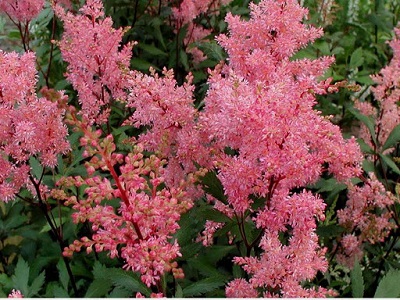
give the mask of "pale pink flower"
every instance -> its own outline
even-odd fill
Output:
[[[147,150],[154,151],[158,156],[169,160],[165,172],[165,182],[170,186],[179,185],[180,181],[189,179],[187,178],[197,170],[194,161],[206,166],[211,166],[211,161],[207,161],[208,151],[201,143],[200,133],[195,127],[196,110],[193,106],[193,97],[194,87],[192,83],[193,76],[189,75],[186,82],[182,86],[178,86],[171,70],[163,69],[163,76],[157,75],[153,69],[149,76],[132,70],[129,80],[129,94],[126,106],[134,108],[134,112],[124,124],[139,127],[148,125],[149,129],[139,136],[139,142],[143,143]],[[194,198],[200,196],[200,191],[193,185],[188,192]]]
[[[356,102],[355,106],[365,115],[372,116],[375,120],[375,128],[376,138],[379,144],[374,146],[371,138],[371,134],[364,124],[361,124],[360,137],[364,139],[364,141],[374,149],[384,144],[392,130],[400,123],[400,108],[398,102],[400,98],[400,83],[399,79],[400,75],[400,23],[397,28],[394,29],[395,37],[389,44],[393,51],[393,56],[389,64],[379,72],[380,73],[371,77],[377,85],[377,86],[371,88],[379,107],[376,108],[365,102]],[[394,150],[392,149],[386,151]]]
[[[39,14],[42,9],[45,2],[44,0],[0,0],[0,11],[4,12],[12,19],[16,22],[20,22],[24,23],[28,22],[34,18]]]
[[[256,289],[254,289],[252,285],[244,279],[240,278],[238,279],[234,279],[233,281],[229,282],[227,286],[226,287],[226,296],[229,298],[258,298],[258,293]]]
[[[24,186],[29,188],[28,179],[30,168],[27,162],[32,155],[38,158],[41,164],[46,167],[54,167],[57,163],[57,155],[66,153],[71,148],[66,138],[68,132],[66,127],[63,123],[64,112],[58,102],[65,101],[65,96],[61,93],[56,93],[56,99],[38,98],[35,91],[37,79],[35,67],[35,57],[31,52],[20,55],[13,53],[6,54],[0,50],[0,108],[2,112],[0,116],[0,138],[1,142],[0,149],[0,194],[1,200],[6,201],[13,199],[15,194]]]
[[[24,298],[24,297],[20,291],[18,290],[13,289],[9,295],[8,294],[8,298]]]
[[[167,187],[164,184],[164,167],[166,162],[153,155],[148,158],[144,158],[142,145],[137,144],[132,152],[126,155],[115,153],[116,148],[111,135],[101,138],[100,130],[94,131],[89,125],[75,119],[75,124],[85,134],[81,139],[81,145],[85,147],[84,156],[93,156],[86,164],[88,173],[87,177],[64,178],[58,182],[59,190],[52,190],[51,195],[55,198],[65,201],[65,205],[72,205],[75,211],[72,216],[75,223],[89,221],[92,225],[93,234],[91,238],[83,237],[64,249],[64,255],[69,256],[85,247],[87,253],[105,251],[113,258],[118,256],[124,259],[125,263],[124,268],[139,272],[142,280],[147,286],[156,285],[165,272],[171,272],[180,278],[184,275],[173,261],[180,255],[178,242],[171,237],[179,228],[178,222],[182,213],[186,211],[192,207],[192,201],[186,193],[186,184],[183,180],[179,185]],[[84,195],[79,201],[75,196],[69,196],[64,192],[71,186],[80,186],[85,184]],[[98,170],[109,171],[114,182],[94,174]],[[116,210],[110,205],[108,201],[116,198],[121,200]],[[114,168],[117,163],[120,167],[121,175],[117,175]]]
[[[361,260],[363,256],[362,243],[362,242],[358,237],[353,234],[345,234],[341,240],[341,245],[340,252],[338,253],[336,258],[339,263],[349,267],[349,268],[353,268],[355,262]]]
[[[314,278],[318,271],[324,272],[327,268],[325,250],[319,246],[316,231],[316,218],[323,221],[325,205],[321,199],[309,192],[291,193],[293,189],[315,183],[324,171],[330,171],[338,180],[346,182],[361,173],[362,154],[354,138],[345,141],[338,127],[312,108],[316,103],[315,94],[325,94],[330,86],[330,80],[318,81],[334,60],[330,56],[314,60],[292,60],[291,56],[310,42],[321,36],[322,31],[303,23],[308,11],[300,7],[297,1],[275,1],[263,0],[258,5],[250,4],[251,18],[243,21],[237,16],[228,15],[226,19],[229,31],[228,35],[220,35],[217,39],[229,55],[228,64],[210,72],[209,85],[204,108],[199,114],[197,127],[200,131],[199,137],[206,140],[217,175],[223,185],[228,204],[238,218],[248,212],[252,212],[256,226],[264,231],[259,245],[263,251],[259,257],[234,258],[250,276],[249,283],[255,288],[263,289],[268,294],[268,286],[283,297],[325,296],[331,292],[321,288],[303,288],[301,283]],[[266,202],[254,212],[252,206],[254,197],[262,197]],[[288,236],[282,240],[282,234]]]
[[[111,104],[117,99],[126,99],[126,94],[124,90],[127,86],[126,75],[128,71],[131,57],[132,43],[126,45],[119,51],[119,47],[125,30],[112,28],[112,18],[104,16],[103,6],[101,0],[89,0],[80,10],[80,14],[75,15],[70,12],[65,12],[59,5],[55,6],[56,15],[64,22],[64,32],[63,37],[59,44],[63,58],[68,64],[66,77],[72,84],[74,88],[78,93],[79,101],[82,105],[81,114],[93,123],[95,122],[101,124],[106,122],[109,115]]]
[[[373,173],[370,173],[368,178],[361,187],[349,185],[348,199],[345,208],[338,211],[339,224],[346,228],[348,232],[360,232],[357,236],[351,235],[345,235],[341,242],[341,252],[337,260],[343,263],[352,266],[356,256],[359,261],[362,257],[362,243],[368,242],[372,244],[383,241],[388,236],[395,225],[391,220],[392,216],[392,212],[387,208],[395,203],[395,197],[385,189],[382,183],[378,181]]]

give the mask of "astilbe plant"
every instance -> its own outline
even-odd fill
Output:
[[[325,171],[332,173],[338,180],[348,182],[350,178],[360,174],[361,153],[355,139],[344,140],[339,129],[313,109],[316,102],[315,94],[325,94],[330,81],[319,80],[333,61],[332,57],[325,57],[315,60],[291,60],[291,56],[302,47],[322,35],[322,31],[302,23],[308,11],[300,7],[296,1],[261,1],[258,5],[250,4],[251,18],[247,22],[232,14],[227,16],[229,35],[222,35],[216,38],[229,55],[229,64],[211,72],[204,110],[200,113],[198,125],[208,138],[207,143],[212,150],[212,158],[227,198],[226,206],[220,204],[215,208],[224,211],[230,211],[229,217],[236,221],[247,250],[243,257],[238,257],[233,260],[247,271],[250,279],[247,284],[241,279],[232,281],[226,290],[227,296],[240,297],[257,295],[294,297],[305,296],[323,296],[330,292],[324,289],[302,288],[301,283],[314,278],[318,271],[327,271],[327,262],[315,232],[317,219],[323,220],[325,204],[321,198],[306,191],[301,191],[301,187],[316,182]],[[245,222],[254,222],[261,231],[256,240],[249,240],[243,227]],[[264,200],[260,208],[253,209],[254,198]],[[262,253],[257,257],[250,256],[253,248]]]
[[[37,192],[32,185],[35,181],[30,172],[29,160],[31,156],[36,156],[44,167],[54,167],[57,163],[57,155],[66,153],[71,148],[66,138],[68,132],[66,127],[63,123],[63,115],[62,102],[66,101],[65,96],[59,93],[58,102],[44,97],[38,98],[35,89],[37,81],[35,65],[35,57],[33,53],[27,53],[20,55],[16,53],[6,54],[0,50],[0,107],[1,111],[0,120],[0,199],[6,202],[14,198],[23,186],[32,189],[34,196]]]
[[[395,37],[389,44],[393,51],[393,56],[388,66],[384,68],[376,75],[372,76],[372,78],[377,85],[371,88],[375,99],[377,100],[377,107],[375,107],[368,102],[364,102],[356,101],[355,105],[364,115],[373,117],[375,121],[375,132],[373,137],[371,133],[365,125],[361,123],[360,136],[370,147],[376,151],[380,151],[392,130],[400,123],[400,110],[398,102],[400,98],[400,83],[399,79],[400,75],[400,24],[398,27],[394,29]],[[388,150],[394,150],[392,148]]]
[[[350,185],[346,207],[338,212],[339,224],[346,228],[346,232],[340,244],[340,251],[337,258],[343,264],[352,267],[356,260],[361,260],[363,256],[363,248],[366,243],[373,244],[383,242],[398,225],[396,221],[396,214],[392,207],[398,200],[389,190],[388,177],[384,175],[385,185],[380,182],[374,173],[370,173],[368,178],[364,179],[363,186]],[[376,102],[376,107],[369,102],[356,101],[355,106],[363,115],[373,118],[374,122],[369,128],[361,122],[359,136],[370,148],[367,154],[367,159],[374,162],[374,166],[385,155],[395,150],[392,144],[386,144],[389,137],[400,123],[400,110],[399,106],[400,92],[400,27],[394,29],[395,37],[389,44],[393,51],[393,56],[389,64],[376,75],[371,76],[377,85],[371,88]]]
[[[355,261],[361,260],[363,256],[363,244],[367,243],[372,244],[383,242],[393,229],[397,225],[392,221],[394,216],[392,211],[387,209],[394,204],[396,200],[395,196],[385,189],[384,185],[380,181],[379,182],[373,172],[369,176],[362,187],[350,185],[349,190],[347,203],[345,208],[337,212],[339,220],[339,224],[346,228],[347,232],[341,241],[341,248],[337,258],[340,263],[352,267]]]
[[[173,161],[167,162],[162,158],[171,158],[174,154],[163,151],[162,142],[163,138],[169,147],[177,138],[173,131],[175,127],[187,127],[193,123],[193,109],[180,110],[191,100],[194,87],[189,83],[183,87],[177,87],[175,81],[169,75],[162,79],[155,75],[149,76],[128,70],[131,45],[125,46],[122,50],[118,51],[123,31],[113,29],[111,18],[105,18],[101,1],[88,1],[78,15],[64,12],[60,7],[56,7],[56,12],[64,21],[66,30],[60,43],[61,53],[69,64],[67,78],[77,90],[82,109],[78,113],[72,105],[67,122],[77,131],[83,133],[80,143],[85,149],[84,156],[90,160],[86,163],[87,177],[72,177],[64,178],[58,182],[58,188],[51,192],[52,197],[64,201],[66,205],[71,205],[77,212],[72,215],[76,223],[89,221],[92,225],[93,235],[76,241],[64,250],[64,255],[69,256],[85,247],[87,252],[98,251],[107,251],[111,258],[120,257],[125,261],[124,267],[142,274],[141,279],[148,286],[154,285],[162,292],[161,276],[166,272],[172,272],[176,278],[181,278],[184,274],[173,260],[180,255],[179,246],[172,236],[179,228],[178,221],[183,213],[192,207],[193,201],[189,193],[194,187],[196,176],[188,171],[183,175],[174,177],[171,168]],[[157,137],[160,144],[147,145],[159,156],[153,155],[147,158],[142,155],[143,148],[140,143],[133,138],[125,141],[131,150],[128,154],[118,153],[112,134],[104,136],[100,125],[107,122],[112,101],[116,100],[130,104],[138,94],[145,100],[150,101],[144,96],[155,97],[154,107],[142,112],[140,102],[136,100],[134,108],[137,110],[125,124],[138,126],[157,123],[158,112],[169,116],[171,124],[162,123],[153,137]],[[75,188],[83,188],[83,195],[70,194]],[[118,199],[117,209],[106,202]],[[109,172],[110,179],[100,175],[98,171]],[[159,92],[170,94],[170,98],[164,100]],[[80,45],[86,37],[85,48]],[[139,141],[147,141],[144,135]],[[190,171],[197,171],[192,165]],[[175,101],[174,106],[167,101]]]
[[[133,270],[142,274],[142,281],[149,286],[160,284],[160,276],[171,270],[178,279],[183,275],[182,271],[173,260],[180,255],[179,246],[172,236],[179,227],[178,222],[180,215],[192,207],[192,200],[185,191],[185,182],[181,181],[181,186],[167,188],[164,183],[164,166],[166,162],[153,155],[148,158],[143,157],[141,144],[134,142],[128,142],[135,145],[130,153],[125,155],[117,152],[112,135],[101,138],[101,130],[93,131],[91,127],[71,114],[70,121],[84,134],[80,141],[81,145],[85,148],[84,156],[91,159],[85,164],[87,176],[68,177],[60,180],[57,184],[59,188],[52,191],[52,196],[72,206],[76,211],[72,216],[75,223],[89,221],[92,225],[93,235],[76,241],[64,250],[64,255],[71,256],[74,251],[80,251],[82,247],[86,248],[86,252],[90,253],[94,250],[98,252],[108,251],[111,258],[120,257],[124,259],[125,263],[124,268]],[[95,171],[108,172],[111,176],[110,180]],[[117,210],[112,204],[112,199],[118,199]],[[76,189],[82,189],[82,193],[75,194]],[[122,174],[118,175],[116,171],[117,166]],[[67,194],[68,189],[72,192]]]
[[[112,28],[112,18],[104,16],[103,6],[101,1],[97,0],[89,0],[80,10],[80,14],[74,14],[70,12],[65,12],[63,8],[59,5],[55,5],[55,11],[57,15],[64,23],[64,32],[63,39],[58,43],[62,54],[63,60],[68,63],[66,78],[72,83],[73,87],[78,93],[79,101],[82,106],[80,113],[92,123],[104,124],[107,121],[113,101],[126,97],[124,90],[127,86],[124,77],[128,69],[131,56],[131,52],[133,44],[130,43],[126,45],[119,51],[119,47],[124,30]]]
[[[372,174],[363,187],[351,185],[350,179],[361,174],[361,152],[354,138],[345,141],[339,129],[314,109],[317,96],[336,89],[329,79],[323,80],[324,73],[335,60],[331,57],[295,60],[291,56],[323,34],[321,30],[305,24],[307,13],[295,0],[264,0],[250,6],[250,20],[243,20],[228,13],[227,19],[229,34],[216,37],[229,56],[227,64],[222,63],[209,72],[208,89],[201,112],[193,108],[194,87],[190,73],[182,86],[178,86],[172,70],[164,69],[160,75],[153,68],[148,75],[128,70],[133,43],[121,46],[123,29],[113,29],[111,18],[105,17],[101,0],[88,0],[76,15],[66,11],[54,1],[54,8],[57,16],[63,21],[65,30],[62,40],[58,42],[63,58],[68,63],[66,77],[77,92],[81,108],[66,105],[66,97],[60,92],[44,89],[40,98],[35,94],[36,75],[34,54],[0,54],[0,198],[5,201],[12,200],[23,186],[40,194],[40,198],[58,200],[75,209],[72,218],[75,223],[91,223],[91,232],[65,248],[63,254],[68,257],[84,249],[87,253],[106,251],[111,258],[123,258],[124,268],[140,273],[143,282],[157,292],[152,296],[166,296],[162,276],[170,271],[177,280],[185,276],[176,261],[181,254],[175,235],[181,215],[193,207],[197,198],[205,195],[208,203],[239,229],[235,233],[229,232],[229,242],[237,244],[241,255],[232,260],[246,272],[246,278],[235,278],[226,285],[226,296],[231,297],[283,296],[288,297],[320,297],[336,294],[332,290],[310,284],[317,274],[327,270],[326,248],[320,247],[316,231],[318,220],[324,220],[325,203],[321,197],[307,190],[307,186],[316,182],[323,176],[333,176],[350,187],[347,207],[338,213],[339,221],[352,232],[341,240],[349,258],[362,255],[359,241],[378,242],[387,236],[391,226],[385,208],[394,201]],[[80,143],[72,146],[83,149],[86,174],[61,178],[51,191],[32,176],[28,160],[33,156],[45,167],[55,167],[58,155],[66,153],[70,147],[66,140],[67,129],[62,120],[66,111],[66,124],[81,134]],[[109,115],[115,105],[124,105],[131,114],[119,124],[133,126],[143,130],[139,137],[115,141]],[[192,21],[195,16],[221,1],[183,1],[181,10],[174,10],[174,17],[182,23]],[[215,172],[225,194],[219,198],[199,183],[207,172]],[[379,99],[388,94],[396,96],[392,79],[384,79],[393,71],[382,71],[382,76],[375,79],[387,88],[377,87],[374,91]],[[227,224],[208,219],[203,236],[203,245],[212,245],[215,233]],[[384,211],[380,217],[373,213],[376,209]],[[396,54],[398,49],[396,42],[391,42]],[[246,229],[255,228],[251,237]],[[361,237],[354,236],[353,232],[363,232]]]

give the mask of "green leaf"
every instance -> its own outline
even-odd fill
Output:
[[[221,278],[215,277],[211,277],[196,282],[188,286],[182,290],[183,294],[183,297],[190,297],[203,295],[208,292],[212,291],[220,287],[221,286],[225,285],[225,283]]]
[[[62,259],[60,259],[57,265],[57,268],[59,272],[59,280],[66,291],[68,291],[68,284],[70,279],[66,268],[65,263]]]
[[[393,146],[400,141],[400,124],[399,124],[392,130],[387,139],[382,147],[382,151],[383,151]]]
[[[366,116],[362,114],[356,109],[354,107],[348,106],[347,107],[348,111],[354,115],[358,120],[365,124],[369,131],[372,139],[375,145],[378,145],[377,138],[376,140],[375,127],[374,120],[370,117]]]
[[[14,286],[14,288],[20,290],[22,294],[26,297],[29,297],[29,289],[28,285],[30,268],[28,264],[26,263],[22,257],[21,256],[18,260],[15,270],[13,277],[12,275],[12,279]]]
[[[175,298],[183,298],[183,291],[181,286],[177,283],[176,286]]]
[[[349,66],[350,69],[354,69],[360,66],[364,63],[363,51],[361,47],[355,50],[351,56]]]
[[[55,224],[53,224],[57,227],[55,228],[59,228],[61,224],[63,224],[71,218],[67,217],[62,217],[60,223],[60,218],[55,218]],[[42,233],[47,232],[51,230],[51,225],[50,227],[49,223],[46,223],[42,228],[40,231],[40,233]]]
[[[374,152],[374,151],[363,139],[359,138],[358,137],[357,141],[360,147],[362,152],[368,154],[373,154]]]
[[[217,210],[212,207],[208,206],[204,206],[200,211],[199,209],[198,215],[200,218],[217,222],[224,223],[232,221],[228,216],[221,212]]]
[[[104,297],[110,290],[112,286],[112,282],[110,279],[100,278],[96,278],[90,285],[84,297],[87,298],[93,298]]]
[[[147,70],[148,72],[150,67],[154,67],[156,70],[157,68],[149,62],[145,60],[138,58],[133,58],[131,61],[131,67],[134,69],[147,72]]]
[[[31,168],[32,172],[33,175],[38,179],[40,179],[43,171],[43,168],[39,161],[34,157],[32,155],[29,159],[29,164]]]
[[[135,276],[132,272],[128,272],[121,269],[110,269],[106,271],[107,277],[108,278],[109,278],[115,286],[123,288],[127,290],[133,294],[135,292],[139,292],[147,296],[150,296],[151,292],[149,288],[142,282],[137,278]]]
[[[391,168],[394,172],[400,175],[400,170],[392,159],[388,156],[380,153],[379,155],[385,164]]]
[[[216,171],[209,171],[201,180],[204,187],[204,191],[208,193],[225,204],[227,204],[227,199],[225,194],[224,193],[224,189],[222,185],[215,172]]]
[[[144,43],[139,43],[138,46],[140,48],[146,52],[152,55],[153,56],[169,56],[165,52],[159,49],[153,45],[143,44]]]
[[[350,274],[351,279],[352,295],[355,298],[362,298],[364,294],[364,281],[360,265],[358,261],[356,260],[354,267]]]
[[[44,271],[38,275],[33,281],[29,288],[29,294],[26,295],[24,294],[25,297],[28,297],[37,296],[43,285],[45,281],[45,271]]]
[[[379,283],[378,287],[375,293],[374,298],[395,298],[400,297],[400,270],[390,270],[382,279]]]

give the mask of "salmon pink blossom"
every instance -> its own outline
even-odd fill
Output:
[[[112,103],[117,99],[123,99],[127,96],[124,90],[127,86],[126,75],[129,66],[133,44],[125,45],[119,52],[119,48],[124,31],[123,29],[113,29],[111,17],[104,17],[103,5],[100,0],[89,0],[80,10],[80,14],[75,15],[70,12],[65,12],[61,6],[57,5],[55,9],[57,15],[64,23],[64,32],[63,37],[59,44],[63,58],[68,64],[66,77],[72,84],[74,88],[78,93],[79,101],[82,105],[81,113],[84,117],[89,119],[92,123],[96,122],[100,124],[105,123],[108,117]]]
[[[66,137],[68,133],[66,127],[62,122],[64,111],[57,103],[45,98],[38,98],[35,91],[35,87],[37,80],[35,66],[35,56],[31,53],[20,55],[16,53],[5,53],[0,50],[0,108],[2,112],[0,116],[0,200],[7,201],[14,198],[15,194],[19,192],[20,188],[27,184],[30,168],[27,162],[31,156],[37,157],[43,166],[54,167],[57,163],[57,155],[67,152],[70,148]],[[60,91],[58,100],[64,101],[65,97]]]

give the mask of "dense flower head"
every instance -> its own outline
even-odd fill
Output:
[[[257,5],[251,4],[251,17],[249,21],[242,20],[237,16],[227,15],[228,35],[221,35],[216,39],[229,54],[228,64],[220,66],[210,72],[209,89],[204,101],[205,107],[199,114],[197,127],[209,148],[217,175],[223,186],[228,204],[238,217],[250,211],[256,216],[252,220],[264,233],[259,245],[263,251],[259,257],[234,258],[235,263],[240,264],[250,276],[249,282],[252,286],[264,289],[266,295],[278,294],[285,297],[324,296],[331,292],[324,289],[304,289],[300,283],[314,278],[318,271],[326,271],[325,249],[320,248],[316,231],[316,219],[324,219],[325,205],[321,199],[307,192],[293,194],[293,190],[316,182],[325,170],[341,181],[346,181],[361,173],[362,154],[354,138],[345,141],[339,128],[331,123],[329,117],[322,117],[318,111],[313,110],[316,94],[326,94],[331,81],[321,79],[333,60],[330,56],[312,60],[306,59],[296,60],[290,59],[298,50],[321,35],[322,31],[302,23],[308,12],[299,6],[297,1],[282,1],[264,0]],[[264,205],[255,212],[251,207],[255,196],[265,199]],[[287,239],[282,239],[282,235],[287,235]]]
[[[138,140],[145,146],[147,150],[155,152],[158,156],[167,159],[168,163],[165,176],[166,183],[172,186],[176,185],[188,175],[196,170],[194,161],[206,165],[208,153],[203,145],[199,142],[201,138],[198,131],[195,127],[196,125],[195,120],[197,116],[197,112],[193,105],[193,98],[194,86],[192,83],[193,76],[188,75],[187,80],[182,86],[178,86],[172,70],[168,70],[164,69],[162,76],[158,75],[155,70],[151,69],[151,74],[147,75],[134,71],[130,72],[129,83],[129,95],[127,101],[127,107],[133,107],[135,111],[125,123],[137,127],[145,126],[149,128],[141,134]],[[198,194],[193,186],[192,195]]]
[[[93,123],[96,122],[100,124],[104,123],[108,117],[112,100],[126,97],[124,90],[126,83],[125,75],[128,69],[131,57],[132,43],[125,45],[119,52],[119,47],[124,33],[124,29],[113,29],[111,17],[104,17],[103,3],[99,0],[89,0],[80,10],[80,14],[75,15],[70,12],[66,12],[58,4],[55,9],[57,15],[64,23],[64,32],[63,37],[59,44],[63,58],[68,64],[66,77],[77,91],[82,108],[81,114]]]
[[[376,123],[375,124],[376,138],[380,145],[383,145],[391,132],[400,122],[400,107],[399,107],[400,91],[400,23],[397,28],[394,29],[395,37],[389,44],[393,51],[393,56],[389,64],[380,71],[379,74],[372,76],[372,78],[377,85],[371,88],[377,102],[377,107],[372,106],[370,103],[357,101],[355,105],[363,114],[374,117]],[[369,145],[373,147],[370,133],[364,124],[361,124],[360,137]]]
[[[391,220],[392,212],[387,208],[395,203],[395,196],[388,192],[381,182],[376,179],[375,175],[371,172],[370,176],[361,187],[352,185],[349,187],[348,198],[345,208],[337,212],[339,220],[339,224],[346,228],[348,232],[358,232],[357,236],[353,235],[345,235],[341,242],[341,252],[338,259],[341,263],[352,266],[356,256],[359,261],[362,257],[362,252],[361,248],[363,243],[367,242],[373,244],[384,240],[395,226]]]
[[[325,205],[321,199],[308,192],[304,192],[283,198],[276,196],[272,199],[270,206],[260,213],[257,217],[257,226],[265,229],[260,245],[263,251],[260,257],[237,257],[233,260],[242,266],[252,276],[249,281],[254,287],[265,288],[266,292],[277,291],[284,297],[295,297],[312,296],[312,290],[303,289],[299,283],[314,278],[318,271],[326,272],[328,264],[325,258],[325,250],[318,245],[318,237],[315,232],[316,228],[315,215],[323,219]],[[328,292],[324,289],[320,289],[319,297],[323,296]],[[285,242],[280,237],[281,233],[286,234]]]
[[[258,293],[251,284],[244,279],[243,278],[239,278],[237,279],[232,280],[234,281],[229,282],[226,288],[226,296],[229,298],[256,298],[258,297]]]
[[[58,101],[65,101],[65,96],[60,92],[56,93],[57,99],[38,98],[35,91],[36,80],[35,61],[35,56],[31,53],[20,55],[13,53],[8,54],[0,51],[0,108],[2,112],[0,116],[0,163],[1,167],[0,174],[0,193],[2,201],[7,201],[13,198],[20,188],[26,184],[30,169],[27,163],[31,156],[36,156],[44,167],[54,167],[57,163],[57,155],[65,153],[70,149],[69,144],[66,138],[68,131],[62,121],[64,110],[58,106]]]
[[[12,19],[17,22],[24,22],[22,23],[28,22],[34,18],[39,14],[43,7],[45,2],[44,0],[2,0],[0,3],[0,11],[4,12]]]
[[[169,271],[180,278],[183,274],[174,261],[180,255],[179,246],[172,236],[179,228],[178,222],[182,213],[186,211],[192,207],[192,201],[185,192],[186,182],[181,182],[180,186],[168,187],[164,186],[164,170],[165,162],[153,155],[148,158],[144,158],[142,145],[136,144],[132,152],[126,155],[115,153],[116,148],[111,135],[101,138],[101,134],[82,122],[77,121],[85,135],[81,139],[81,145],[86,148],[84,155],[91,158],[86,165],[88,177],[72,177],[64,178],[58,182],[59,189],[52,190],[52,196],[61,200],[65,200],[65,205],[72,205],[75,211],[72,216],[75,223],[89,221],[92,225],[93,234],[91,238],[85,237],[77,240],[64,250],[64,255],[71,255],[75,251],[80,251],[83,246],[88,253],[94,251],[107,251],[112,258],[119,256],[123,258],[125,262],[124,268],[139,272],[144,283],[149,286],[157,284],[162,274]],[[69,196],[66,191],[75,186],[83,186],[85,196],[78,200],[75,196]],[[96,170],[109,171],[113,180],[97,175]],[[117,165],[121,173],[119,176],[115,171]],[[117,209],[112,206],[117,200]]]

